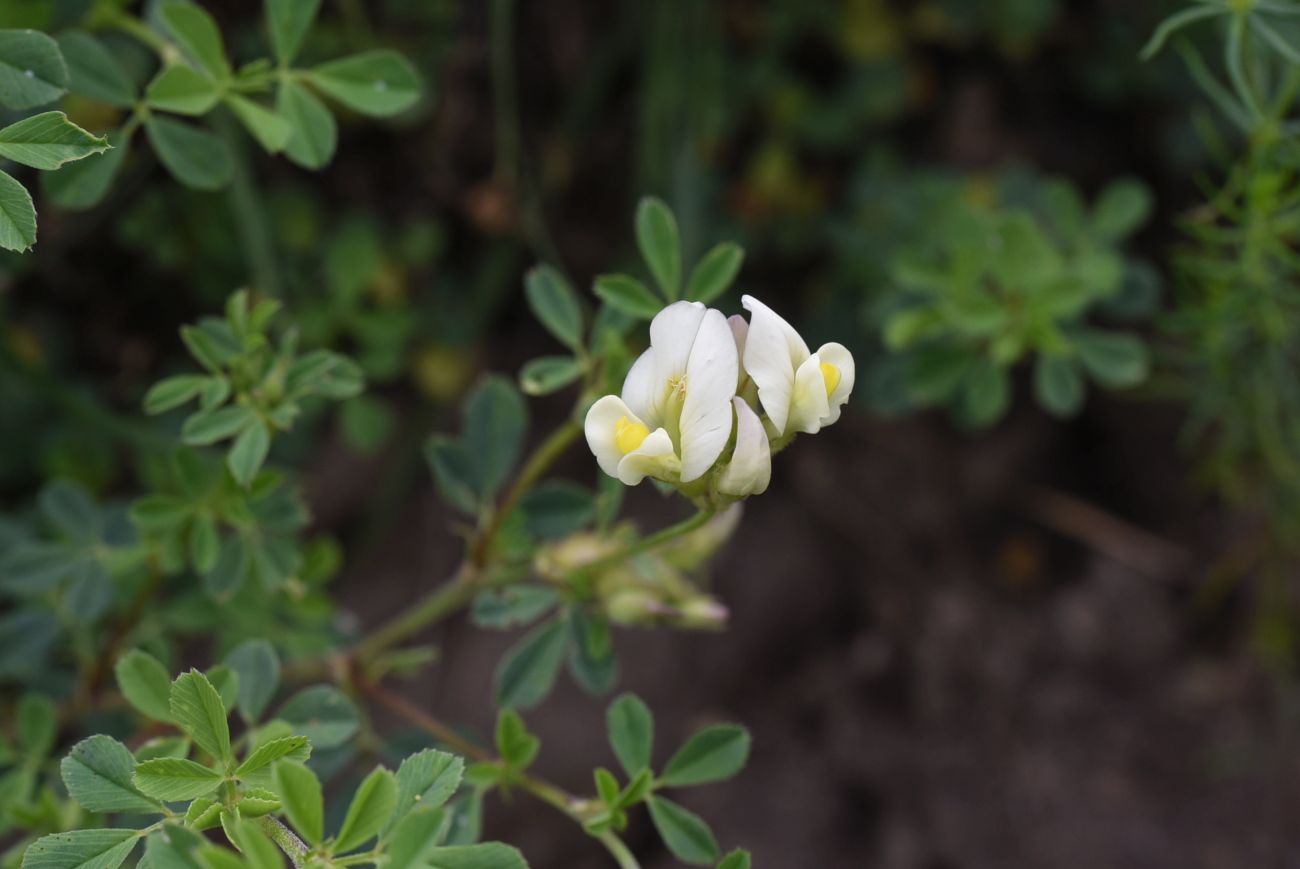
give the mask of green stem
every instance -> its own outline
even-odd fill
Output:
[[[498,505],[483,530],[477,537],[471,553],[471,560],[474,564],[483,565],[488,561],[491,545],[504,519],[526,493],[581,434],[582,428],[574,421],[568,420],[548,436],[534,451],[525,464],[519,475]]]
[[[717,512],[711,509],[702,509],[694,515],[682,521],[641,539],[619,551],[615,552],[582,566],[575,573],[579,575],[590,575],[617,564],[695,530],[705,524]]]
[[[369,660],[427,627],[453,614],[466,606],[479,592],[507,583],[515,576],[509,571],[480,571],[464,566],[456,576],[417,601],[403,612],[367,636],[353,651],[353,658],[358,661]]]
[[[271,815],[265,815],[257,818],[256,822],[261,828],[290,859],[296,869],[302,867],[310,850],[306,843],[284,824]]]
[[[227,197],[243,252],[251,273],[252,285],[260,294],[276,298],[283,296],[272,233],[248,157],[246,144],[236,124],[222,112],[212,114],[212,121],[227,144],[232,158],[232,175]]]

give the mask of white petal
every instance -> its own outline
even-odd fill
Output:
[[[769,441],[758,416],[741,398],[737,397],[732,400],[736,415],[736,442],[732,458],[718,481],[718,488],[721,493],[738,497],[760,494],[769,486],[771,471],[771,457]]]
[[[743,359],[745,345],[749,327],[747,321],[739,314],[727,318],[728,325],[732,332],[737,348],[738,360]],[[746,377],[743,367],[738,367],[737,393],[739,393]]]
[[[779,433],[785,433],[790,410],[796,369],[810,357],[807,345],[793,328],[770,308],[751,296],[742,297],[742,305],[752,313],[744,353],[744,369],[757,385],[761,404]]]
[[[843,405],[847,402],[855,381],[855,363],[852,355],[843,345],[833,342],[822,345],[816,354],[822,362],[832,364],[839,372],[840,380],[828,398],[829,412],[821,421],[823,427],[832,424],[839,419]]]
[[[619,465],[624,455],[617,445],[617,424],[620,419],[625,417],[634,422],[642,422],[618,396],[608,395],[596,401],[589,410],[584,420],[584,430],[589,447],[595,456],[602,471],[612,477],[619,477]]]
[[[825,385],[825,379],[820,366],[821,360],[817,354],[813,354],[797,369],[792,397],[787,431],[798,431],[814,435],[821,429],[823,419],[829,416],[830,411]]]
[[[657,427],[662,424],[662,411],[665,392],[664,383],[655,380],[654,348],[650,348],[641,354],[631,367],[625,379],[622,391],[622,399],[649,428]]]
[[[703,303],[680,301],[667,306],[654,317],[650,326],[650,340],[653,353],[656,386],[663,387],[670,379],[680,377],[685,373],[690,353],[706,309]]]
[[[731,433],[732,415],[730,400],[735,394],[739,365],[734,338],[725,318],[719,311],[710,309],[703,318],[690,353],[686,371],[686,393],[679,425],[682,465],[682,482],[695,480],[711,467],[725,447]]]
[[[620,481],[629,486],[638,485],[647,475],[663,480],[672,481],[680,471],[681,463],[675,452],[671,439],[666,430],[659,428],[652,432],[637,449],[623,457],[617,467],[617,476]]]

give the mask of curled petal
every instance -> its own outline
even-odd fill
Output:
[[[768,487],[771,475],[771,457],[769,441],[758,416],[741,398],[735,396],[732,400],[736,415],[736,442],[732,458],[718,480],[718,490],[724,494],[739,497],[760,494]]]
[[[828,414],[820,420],[823,427],[834,423],[839,419],[842,408],[848,399],[855,382],[855,363],[852,355],[841,343],[826,343],[819,348],[816,355],[825,363],[833,366],[838,375],[838,381],[828,396]]]
[[[619,396],[607,395],[596,401],[588,411],[584,423],[584,431],[589,447],[595,456],[600,467],[610,477],[619,477],[619,465],[624,456],[617,444],[617,430],[619,421],[625,418],[632,422],[642,422]]]
[[[695,480],[712,466],[730,439],[732,420],[731,401],[737,385],[739,365],[734,338],[724,316],[718,310],[709,310],[703,317],[690,352],[686,370],[686,393],[680,419],[681,472],[683,483]]]
[[[649,434],[637,449],[624,456],[618,464],[616,476],[626,485],[633,486],[638,484],[647,476],[672,482],[680,473],[681,463],[674,449],[673,443],[666,430],[659,428]]]
[[[823,360],[816,354],[812,354],[796,371],[787,430],[813,434],[821,430],[823,419],[829,416],[830,412],[825,376],[821,364]]]
[[[810,356],[807,345],[790,324],[761,302],[751,296],[742,297],[742,305],[752,313],[744,350],[744,369],[758,387],[759,400],[778,434],[786,432],[794,392],[796,371]]]

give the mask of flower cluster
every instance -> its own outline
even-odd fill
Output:
[[[814,353],[789,323],[753,296],[744,296],[741,303],[751,316],[748,322],[739,314],[729,318],[699,302],[678,301],[663,309],[650,323],[650,346],[630,368],[620,396],[606,395],[592,405],[584,421],[587,441],[603,471],[632,487],[647,476],[676,486],[690,496],[718,495],[730,500],[764,492],[771,478],[771,456],[799,433],[814,434],[837,420],[853,386],[855,373],[853,356],[839,343],[824,344]]]

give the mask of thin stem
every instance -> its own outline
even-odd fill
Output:
[[[366,637],[353,651],[352,657],[359,661],[369,660],[428,626],[448,617],[466,606],[479,592],[507,582],[514,575],[507,571],[480,571],[465,564],[452,579],[438,587]]]
[[[214,124],[228,145],[232,160],[231,182],[227,192],[228,203],[251,275],[252,286],[261,294],[275,298],[283,296],[272,233],[248,157],[246,144],[235,123],[221,111],[211,115]]]
[[[575,572],[581,575],[589,575],[622,562],[699,528],[715,515],[716,510],[702,509],[691,517],[635,542],[625,548],[584,565]]]
[[[255,819],[261,828],[290,859],[296,869],[303,866],[310,849],[293,831],[280,821],[271,815],[265,815]]]
[[[493,513],[485,528],[478,536],[472,549],[471,560],[474,564],[483,565],[488,561],[491,544],[500,528],[501,523],[522,497],[545,473],[578,437],[582,430],[576,422],[569,420],[552,432],[534,451],[516,479]]]
[[[364,694],[404,719],[409,723],[424,730],[457,753],[478,761],[492,761],[496,759],[494,755],[461,736],[448,725],[417,707],[409,701],[377,684],[361,680],[357,685]],[[541,779],[521,773],[512,775],[511,782],[521,790],[558,810],[580,825],[585,824],[588,815],[582,808],[584,801]],[[609,851],[621,869],[640,869],[640,864],[624,843],[611,831],[594,836]]]

